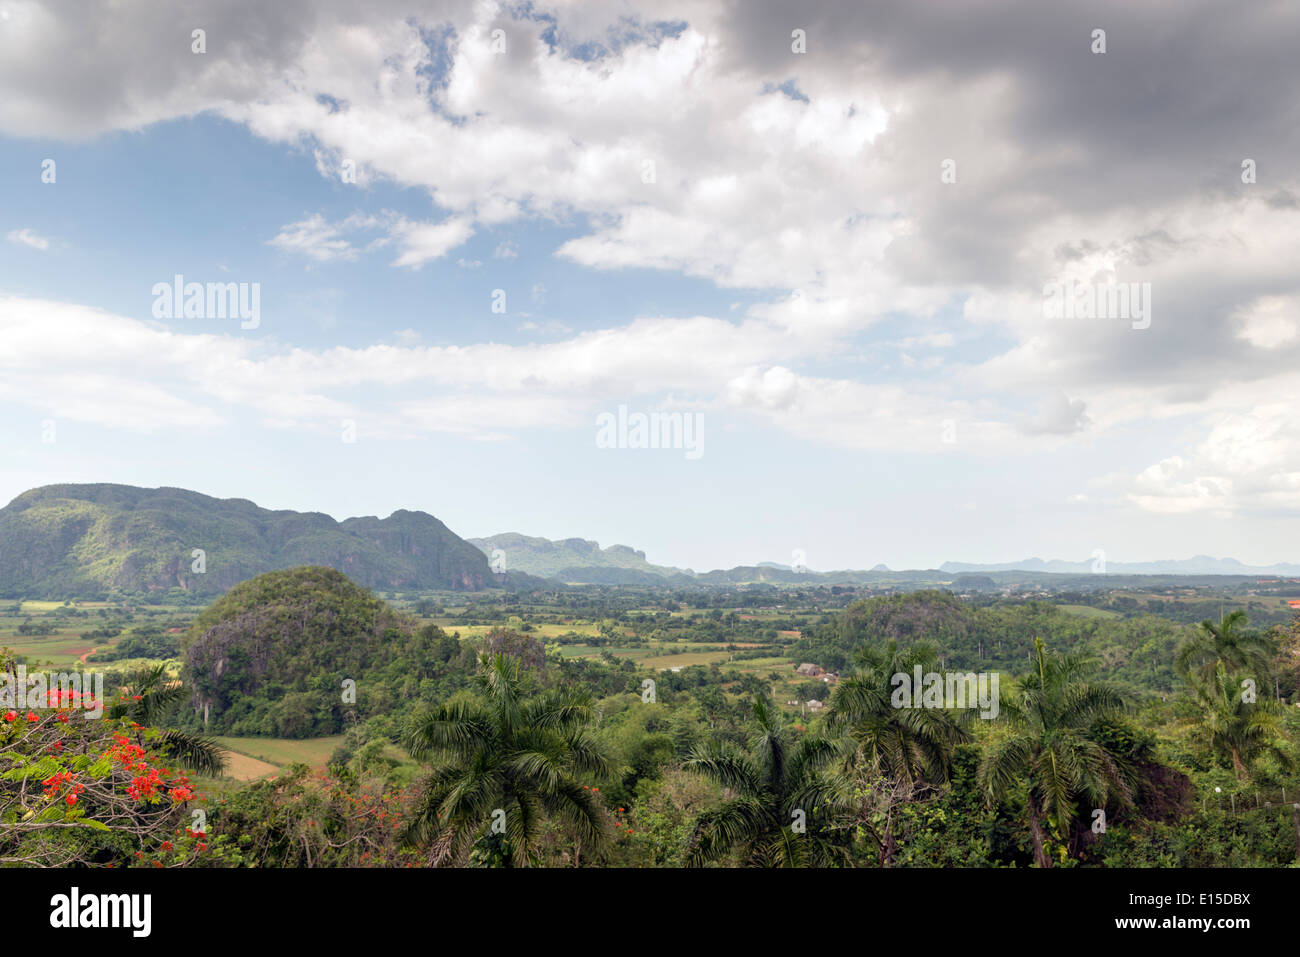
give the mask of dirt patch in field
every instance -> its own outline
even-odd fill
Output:
[[[282,770],[279,766],[233,751],[226,751],[226,757],[227,761],[225,771],[226,777],[239,781],[253,781],[276,775]]]

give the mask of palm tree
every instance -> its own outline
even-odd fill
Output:
[[[476,679],[482,700],[471,703],[450,702],[419,715],[408,730],[405,744],[413,758],[435,762],[424,786],[409,836],[414,842],[431,846],[432,863],[465,862],[476,845],[496,845],[509,865],[526,866],[536,861],[540,826],[546,816],[561,823],[577,838],[579,850],[599,851],[609,839],[609,822],[596,790],[580,783],[579,776],[602,779],[614,773],[611,762],[587,729],[594,713],[587,693],[558,688],[531,697],[518,657],[483,654]]]
[[[1249,620],[1246,612],[1239,609],[1222,616],[1218,625],[1209,620],[1202,621],[1197,632],[1179,647],[1175,657],[1175,668],[1186,679],[1194,675],[1213,682],[1217,665],[1222,663],[1229,672],[1254,671],[1262,679],[1268,670],[1276,651],[1275,643],[1265,634],[1244,629]]]
[[[1026,803],[1036,864],[1050,868],[1051,860],[1044,848],[1044,824],[1061,840],[1077,812],[1076,801],[1084,796],[1096,807],[1103,807],[1112,796],[1125,805],[1131,803],[1131,789],[1123,773],[1121,756],[1109,752],[1093,733],[1094,722],[1123,710],[1123,698],[1109,686],[1088,680],[1089,664],[1075,655],[1047,655],[1043,640],[1035,639],[1036,671],[1025,680],[1016,693],[1006,695],[1000,707],[1011,732],[990,744],[981,761],[978,778],[990,805],[1002,799],[1020,780],[1026,783]]]
[[[911,675],[917,665],[931,672],[937,659],[937,648],[927,643],[916,643],[900,652],[897,642],[891,642],[886,649],[860,648],[853,673],[839,684],[834,693],[828,715],[828,727],[846,731],[856,746],[853,757],[877,765],[883,774],[913,790],[921,783],[938,784],[947,781],[954,749],[970,737],[949,712],[943,709],[895,708],[892,703],[895,674]]]
[[[125,682],[131,693],[118,698],[107,705],[106,716],[111,719],[126,719],[145,727],[157,727],[187,694],[181,680],[169,677],[165,663],[139,669]],[[161,729],[161,737],[155,746],[160,753],[199,773],[216,776],[223,772],[226,762],[226,751],[206,736],[176,729]]]
[[[911,675],[916,666],[931,672],[939,656],[935,646],[921,641],[901,651],[893,640],[884,650],[864,645],[857,654],[854,671],[835,690],[828,715],[828,728],[845,731],[853,747],[846,760],[844,785],[854,794],[854,774],[865,775],[873,782],[865,791],[878,796],[859,822],[880,845],[881,865],[887,867],[898,850],[894,829],[896,807],[914,801],[923,787],[947,782],[955,749],[971,737],[946,709],[896,708],[892,700],[896,674]],[[884,817],[883,828],[873,823],[882,813]]]
[[[1195,700],[1202,707],[1203,715],[1194,735],[1217,756],[1230,761],[1239,780],[1245,780],[1260,757],[1271,753],[1286,769],[1292,765],[1291,757],[1280,743],[1281,723],[1275,702],[1266,696],[1255,701],[1247,701],[1240,681],[1220,662],[1211,678],[1192,676],[1188,682]]]
[[[686,765],[734,794],[719,807],[700,815],[691,837],[686,858],[688,866],[700,866],[736,852],[745,866],[824,866],[842,861],[846,855],[809,821],[815,812],[835,803],[834,786],[818,773],[837,755],[836,746],[822,738],[809,737],[792,744],[780,713],[761,695],[755,695],[753,706],[757,729],[747,753],[718,742],[695,748]]]

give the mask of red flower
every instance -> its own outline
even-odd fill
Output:
[[[4,720],[7,722],[12,722],[16,720],[18,716],[16,712],[10,709],[4,716]]]
[[[34,711],[29,710],[27,717],[27,722],[35,722],[39,721],[39,718]]]

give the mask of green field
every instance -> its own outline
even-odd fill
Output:
[[[78,601],[74,603],[29,600],[20,602],[0,601],[0,646],[25,657],[29,666],[48,667],[55,670],[122,670],[137,667],[145,662],[141,659],[123,660],[109,663],[84,661],[92,652],[110,650],[137,628],[154,626],[185,627],[197,612],[195,607],[165,606],[125,606],[109,602]],[[19,629],[25,625],[48,626],[52,632],[47,635],[20,634]],[[94,632],[103,630],[107,626],[122,629],[116,637],[95,636]]]
[[[334,752],[345,740],[344,734],[324,737],[303,739],[256,737],[216,736],[212,739],[227,750],[226,780],[240,781],[259,780],[280,775],[291,765],[299,763],[322,769]],[[388,745],[385,754],[399,762],[410,763],[409,757],[399,747]]]
[[[725,662],[732,657],[733,652],[724,651],[689,651],[678,654],[656,654],[644,651],[634,658],[638,665],[662,671],[677,668]]]
[[[1083,605],[1062,604],[1057,607],[1066,612],[1082,617],[1088,617],[1102,619],[1117,619],[1123,617],[1121,613],[1105,609],[1101,609]]]
[[[647,649],[640,647],[630,648],[611,646],[596,646],[581,644],[559,645],[559,653],[566,658],[581,658],[598,657],[604,652],[608,652],[617,658],[621,658],[645,654]]]
[[[594,636],[599,634],[599,627],[593,622],[576,622],[572,624],[533,624],[530,631],[524,632],[541,640],[552,640],[567,634],[588,635]],[[450,633],[458,633],[463,638],[482,638],[495,628],[505,627],[517,631],[520,625],[515,621],[505,625],[478,625],[446,624],[438,622],[438,626]]]
[[[332,753],[345,740],[342,734],[327,737],[306,739],[291,739],[264,737],[214,737],[215,741],[224,747],[236,752],[282,768],[294,763],[305,763],[314,767],[323,767]]]

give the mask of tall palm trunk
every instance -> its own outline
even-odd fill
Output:
[[[1039,867],[1046,868],[1052,867],[1051,859],[1046,853],[1044,845],[1044,837],[1040,810],[1037,801],[1031,792],[1028,803],[1031,831],[1035,862]]]
[[[886,821],[881,852],[881,867],[890,867],[898,849],[898,845],[894,825],[894,817],[891,811],[886,813]]]
[[[1233,746],[1232,751],[1232,756],[1235,772],[1239,781],[1244,781],[1247,776],[1247,769],[1241,758],[1240,754],[1237,748]]]

